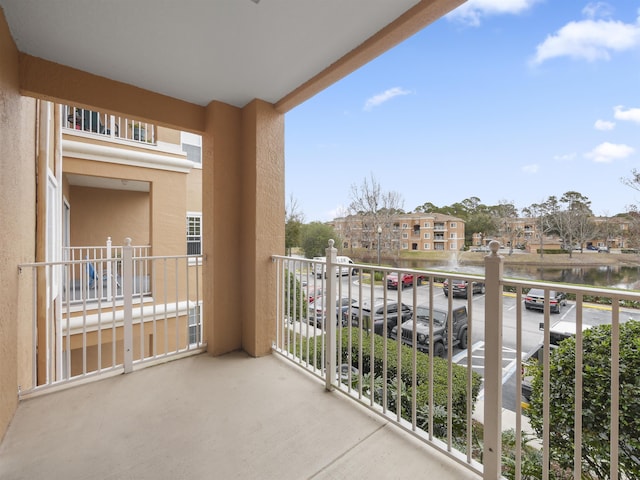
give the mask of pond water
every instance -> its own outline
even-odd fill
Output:
[[[612,287],[633,290],[640,290],[640,266],[636,266],[556,267],[521,265],[504,265],[504,277],[519,278],[586,285],[600,287]],[[397,266],[403,268],[413,268],[455,271],[480,274],[484,273],[484,267],[476,265],[459,265],[454,259],[446,264],[432,262],[421,260],[403,260],[398,261]]]

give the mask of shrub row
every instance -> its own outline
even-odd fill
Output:
[[[363,333],[362,358],[362,366],[358,365],[360,345],[359,343],[360,333],[357,329],[351,329],[351,351],[349,351],[349,329],[342,329],[341,358],[350,359],[353,366],[362,369],[362,373],[369,373],[374,372],[377,376],[381,376],[384,368],[384,338],[374,334],[373,366],[371,364],[371,338],[369,333]],[[413,370],[412,365],[413,349],[404,345],[401,346],[401,364],[398,370],[397,353],[397,342],[391,339],[387,339],[387,357],[386,362],[387,378],[396,378],[399,370],[401,380],[409,388],[413,383]],[[467,375],[467,368],[453,364],[452,396],[453,414],[466,418],[467,393],[466,389]],[[446,407],[448,392],[448,365],[446,359],[435,357],[433,365],[434,405]],[[417,388],[416,397],[418,407],[428,405],[429,395],[429,355],[418,351],[416,357],[416,382]],[[482,380],[479,374],[472,372],[472,403],[475,404]]]

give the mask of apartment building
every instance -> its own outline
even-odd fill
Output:
[[[464,248],[465,234],[465,222],[460,218],[438,213],[408,213],[376,218],[372,216],[358,215],[336,218],[332,223],[336,232],[341,238],[343,248],[377,248],[378,240],[382,250],[389,251],[407,250],[412,251],[456,251]]]
[[[35,193],[38,205],[35,242],[37,267],[25,267],[23,276],[32,275],[37,289],[34,294],[36,344],[34,386],[90,374],[122,363],[124,356],[123,316],[125,275],[123,263],[126,243],[137,258],[133,275],[132,297],[136,304],[132,320],[131,350],[133,358],[142,359],[177,350],[201,339],[202,274],[199,268],[202,236],[202,178],[200,137],[150,123],[66,104],[37,100],[34,105],[40,148],[37,157],[36,174],[39,179]],[[183,255],[184,269],[166,265],[159,269],[152,258]],[[164,316],[163,328],[158,329],[155,321]],[[188,278],[193,286],[187,290]]]
[[[547,234],[541,236],[538,222],[534,219],[525,217],[506,220],[507,224],[498,234],[489,234],[482,232],[474,232],[472,236],[472,247],[485,246],[492,240],[497,240],[504,246],[524,249],[529,252],[537,252],[540,248],[549,249],[563,249],[563,240],[555,234]],[[594,228],[592,237],[583,244],[582,248],[592,247],[597,248],[611,248],[615,249],[628,248],[638,248],[633,243],[634,219],[624,216],[600,217],[593,217]]]

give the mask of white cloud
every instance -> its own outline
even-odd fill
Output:
[[[594,162],[603,163],[610,163],[615,160],[619,159],[623,159],[631,155],[635,152],[634,148],[624,144],[613,144],[608,142],[604,142],[596,147],[590,152],[586,153],[584,157],[592,159]]]
[[[588,18],[599,18],[610,17],[613,12],[612,6],[605,2],[600,1],[590,3],[582,9],[582,13]]]
[[[630,108],[625,110],[623,106],[615,106],[614,109],[614,117],[619,120],[632,121],[640,124],[640,108]]]
[[[397,96],[406,95],[413,93],[408,90],[404,89],[400,87],[394,87],[383,92],[375,95],[366,100],[364,107],[364,111],[369,111],[378,106]]]
[[[539,169],[539,165],[535,164],[529,164],[531,165],[526,165],[522,167],[522,171],[525,173],[529,174],[533,174],[537,173]]]
[[[576,157],[576,153],[571,153],[567,154],[557,155],[553,157],[554,160],[563,161],[570,161],[575,159]]]
[[[614,129],[615,127],[615,122],[608,121],[599,119],[595,122],[594,127],[595,129],[603,131],[609,131]]]
[[[468,0],[468,1],[450,13],[447,17],[471,26],[478,26],[485,17],[504,14],[519,14],[531,8],[542,0]]]
[[[568,23],[553,35],[549,35],[536,49],[536,53],[531,63],[536,65],[553,58],[565,56],[578,59],[584,59],[589,61],[608,60],[612,52],[622,51],[640,47],[640,22],[631,25],[620,21],[587,19]],[[602,9],[596,9],[587,10],[587,15],[594,15],[601,13]]]

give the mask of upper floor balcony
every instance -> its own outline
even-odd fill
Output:
[[[156,132],[155,125],[135,119],[112,115],[105,113],[68,105],[63,106],[63,122],[62,120],[63,131],[85,134],[97,138],[130,142],[134,144],[151,145],[156,145]]]
[[[209,477],[214,470],[219,478],[419,478],[426,472],[441,479],[552,478],[639,478],[638,446],[630,421],[627,369],[623,328],[637,313],[627,306],[640,301],[636,292],[503,278],[498,250],[486,257],[484,275],[354,265],[347,276],[332,259],[336,252],[328,250],[329,263],[274,255],[276,313],[264,319],[275,324],[273,355],[249,361],[241,352],[219,357],[195,356],[146,370],[142,367],[204,351],[200,337],[181,343],[190,332],[190,321],[166,323],[166,309],[181,299],[153,289],[153,306],[141,313],[143,321],[127,320],[127,309],[133,309],[132,264],[140,260],[127,250],[123,252],[124,320],[121,343],[108,348],[123,352],[108,368],[71,377],[50,375],[33,388],[19,392],[23,398],[38,397],[22,403],[0,449],[0,476],[11,478],[103,478],[110,477],[163,478],[168,476]],[[572,391],[567,404],[559,405],[553,325],[561,321],[573,325],[575,368],[561,385]],[[593,430],[592,364],[588,330],[605,324],[611,333],[605,363],[597,368],[604,379],[606,399],[598,404],[599,429]],[[522,393],[530,375],[524,359],[534,350],[540,357],[530,408],[541,411],[530,424]],[[39,352],[55,367],[56,323],[48,319],[41,326],[51,325]],[[179,347],[148,359],[141,353],[165,334]],[[179,272],[190,267],[180,258],[150,258],[152,272],[160,272],[175,261]],[[90,365],[101,350],[80,343],[80,365]],[[23,275],[43,269],[35,278],[55,275],[56,265],[22,266]],[[62,391],[63,386],[124,372],[134,373]],[[414,279],[403,289],[386,289],[389,275]],[[77,323],[76,339],[87,341],[94,333],[86,320]],[[178,275],[166,292],[179,291],[196,278]],[[102,330],[119,329],[97,305],[91,315],[105,315]],[[307,293],[312,289],[325,294],[310,304]],[[593,462],[594,441],[606,455]],[[527,295],[532,286],[543,290],[535,301]],[[34,303],[53,294],[36,289]],[[567,295],[561,304],[553,303],[555,290]],[[453,289],[454,280],[466,281],[466,291]],[[62,321],[63,350],[70,340]],[[328,299],[353,299],[338,306]],[[128,364],[126,344],[134,350]],[[34,356],[34,370],[44,368]],[[326,280],[313,272],[327,270]],[[196,333],[208,326],[197,322]],[[155,337],[137,335],[141,329]],[[405,303],[407,310],[392,307]]]

